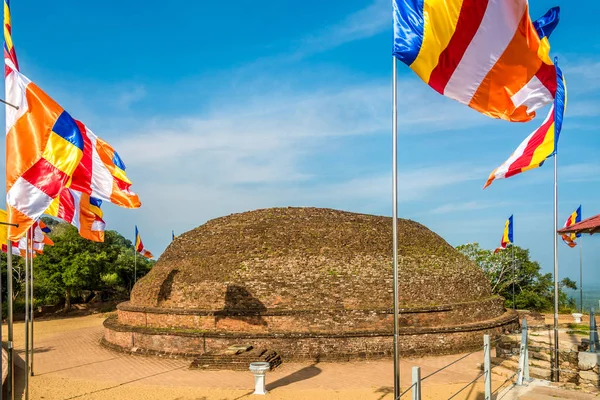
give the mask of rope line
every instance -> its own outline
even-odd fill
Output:
[[[399,395],[397,399],[399,399],[413,388],[416,384],[416,382],[414,383],[403,392]]]
[[[485,348],[485,346],[483,346],[483,347],[476,350],[463,356],[452,362],[427,375],[420,380],[423,381],[432,376],[438,373],[454,364],[478,352],[483,348]]]
[[[485,372],[483,372],[474,379],[468,383],[456,393],[447,399],[447,400],[451,400],[472,384],[485,374]]]

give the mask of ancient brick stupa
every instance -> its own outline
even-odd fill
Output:
[[[236,214],[212,220],[180,236],[171,243],[149,274],[137,282],[131,294],[131,301],[118,305],[118,316],[105,321],[104,343],[126,349],[142,349],[149,352],[188,353],[198,354],[219,352],[233,345],[249,345],[276,350],[285,359],[321,358],[329,359],[389,356],[393,347],[392,230],[391,218],[316,208],[274,208]],[[503,298],[492,295],[488,281],[480,269],[464,257],[439,236],[420,224],[409,220],[399,220],[399,242],[400,347],[403,354],[451,353],[481,347],[483,333],[498,334],[516,323],[516,314],[503,308]]]

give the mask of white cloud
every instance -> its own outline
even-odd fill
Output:
[[[116,99],[117,106],[128,109],[135,103],[141,100],[145,97],[147,93],[145,87],[140,85],[135,85],[135,86],[123,89],[118,95]]]
[[[301,46],[295,56],[300,57],[328,50],[352,41],[368,38],[383,32],[391,27],[391,11],[390,2],[386,0],[375,0],[366,7],[351,14],[335,25],[329,26],[321,31],[308,36],[301,40]]]
[[[475,201],[467,201],[469,202],[455,203],[448,203],[443,205],[436,208],[431,211],[432,214],[444,214],[460,212],[467,211],[479,210],[498,207],[504,204],[488,202],[482,203]]]

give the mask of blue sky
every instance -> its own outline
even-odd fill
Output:
[[[391,216],[391,56],[392,30],[390,1],[235,1],[231,2],[169,1],[44,2],[21,0],[12,2],[13,36],[22,72],[119,151],[144,205],[138,210],[125,210],[109,204],[105,206],[107,226],[133,238],[133,225],[138,224],[146,246],[158,256],[169,243],[172,228],[178,235],[218,216],[259,208],[278,206],[315,206]],[[489,249],[498,246],[506,217],[515,214],[515,243],[529,249],[546,271],[552,271],[553,215],[552,161],[540,169],[482,188],[488,176],[542,120],[547,110],[540,111],[538,120],[523,125],[490,119],[435,93],[403,65],[399,66],[400,216],[421,222],[455,245],[476,241]],[[600,135],[600,47],[595,30],[600,4],[593,0],[570,2],[531,0],[531,17],[537,18],[554,5],[562,6],[561,22],[551,38],[552,54],[558,56],[569,87],[569,102],[560,143],[559,168],[560,225],[580,203],[585,217],[600,213]],[[584,275],[599,284],[600,251],[595,236],[584,238]],[[560,243],[560,275],[578,279],[578,252]]]

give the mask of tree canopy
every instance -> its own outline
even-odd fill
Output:
[[[543,274],[539,263],[530,259],[529,250],[516,246],[511,246],[507,249],[496,253],[494,251],[481,248],[478,243],[470,243],[456,247],[460,252],[479,266],[484,272],[490,281],[493,293],[498,294],[506,299],[506,308],[512,308],[516,302],[516,308],[540,311],[552,311],[554,306],[554,281],[551,273]],[[563,313],[575,308],[574,300],[568,297],[563,288],[576,289],[576,283],[567,277],[559,282],[559,307]],[[515,299],[513,304],[513,287],[515,295]]]
[[[126,296],[134,283],[134,269],[138,278],[146,274],[155,262],[138,255],[134,261],[133,243],[115,231],[105,231],[105,242],[99,243],[87,240],[79,236],[77,229],[71,225],[50,219],[44,219],[45,223],[51,227],[52,231],[49,235],[54,242],[54,246],[46,246],[43,254],[36,256],[34,263],[34,276],[35,296],[46,304],[56,304],[64,301],[66,309],[70,308],[71,299],[85,291],[96,292],[101,291],[112,296]]]

